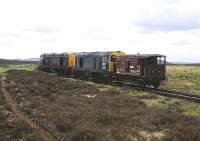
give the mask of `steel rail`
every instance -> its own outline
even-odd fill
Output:
[[[104,84],[115,86],[126,87],[135,88],[146,91],[156,94],[163,96],[185,100],[197,103],[200,103],[200,94],[195,94],[191,92],[187,92],[176,90],[161,89],[157,88],[153,88],[147,87],[140,85],[130,83],[126,83],[121,81],[98,81],[95,79],[85,79],[87,80],[95,82],[95,83]],[[83,79],[78,78],[78,79],[83,80]]]
[[[189,93],[170,90],[162,89],[156,89],[152,88],[149,90],[163,96],[169,96],[169,97],[181,99],[185,100],[194,101],[192,102],[200,103],[200,96],[195,94]]]
[[[165,89],[153,88],[141,86],[133,84],[120,82],[113,82],[119,84],[119,85],[121,84],[123,86],[127,86],[137,88],[144,90],[146,90],[159,95],[164,96],[175,98],[179,99],[186,100],[198,103],[200,103],[200,95],[189,92],[180,91],[176,90],[171,90]]]

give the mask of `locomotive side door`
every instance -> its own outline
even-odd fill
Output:
[[[141,76],[145,76],[146,73],[144,72],[146,71],[145,66],[145,59],[143,58],[138,58],[138,63],[140,66],[140,71],[141,69],[140,74]]]

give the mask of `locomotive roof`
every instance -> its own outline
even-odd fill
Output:
[[[110,51],[106,52],[100,51],[102,52],[80,52],[75,54],[78,56],[88,55],[95,56],[106,56],[111,54],[111,52]]]
[[[40,56],[47,56],[49,57],[62,56],[70,54],[67,52],[63,52],[65,53],[45,53]]]
[[[86,55],[93,56],[106,56],[111,54],[113,52],[109,51],[105,52],[101,51],[102,52],[82,52],[74,53],[78,56],[82,56]],[[40,56],[47,56],[49,57],[62,56],[70,54],[67,52],[63,52],[65,53],[45,53]]]
[[[130,58],[143,58],[156,57],[167,57],[165,55],[157,54],[130,54],[128,55],[123,56],[121,57]]]
[[[120,57],[127,58],[142,58],[157,57],[166,57],[165,55],[157,54],[127,54],[129,55],[122,56]],[[78,56],[82,56],[86,55],[93,56],[106,56],[111,54],[113,52],[109,51],[101,51],[99,52],[82,52],[74,53]],[[65,52],[61,53],[46,53],[41,55],[41,56],[45,56],[44,55],[49,57],[62,56],[66,55],[66,56],[70,53],[68,52]]]

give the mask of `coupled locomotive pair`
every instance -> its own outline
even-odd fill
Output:
[[[54,53],[48,54],[42,54],[40,63],[39,70],[48,72],[52,72],[60,74],[71,75],[75,75],[94,78],[97,79],[102,79],[108,81],[118,81],[129,82],[145,86],[153,86],[156,88],[164,81],[166,80],[166,56],[158,54],[141,54],[127,55],[120,51],[111,51],[109,52],[91,52],[69,53],[64,53],[58,54]]]

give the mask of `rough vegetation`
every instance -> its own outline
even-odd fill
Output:
[[[32,64],[26,63],[28,64],[0,64],[0,76],[4,74],[7,70],[15,69],[20,70],[25,70],[30,71],[37,70],[37,63]]]
[[[9,93],[11,97],[16,103],[17,109],[25,115],[32,121],[36,122],[39,126],[55,136],[57,140],[86,141],[100,141],[104,140],[113,141],[190,141],[200,141],[200,118],[188,116],[181,114],[176,110],[170,110],[175,108],[173,104],[171,109],[161,109],[148,107],[141,99],[155,99],[160,98],[155,96],[146,96],[146,94],[134,96],[130,93],[122,94],[123,90],[117,89],[111,87],[107,89],[100,89],[94,85],[88,84],[78,80],[67,79],[40,72],[10,70],[7,72],[6,89]]]
[[[5,95],[2,90],[2,85],[0,81],[0,140],[3,141],[14,141],[23,140],[36,141],[40,141],[44,140],[38,133],[36,129],[32,128],[24,119],[18,117],[14,111],[13,112],[12,106],[8,102]]]
[[[168,82],[166,86],[165,87],[172,89],[178,89],[182,90],[191,91],[198,93],[200,93],[200,66],[182,65],[171,65],[167,66],[167,72]]]
[[[14,65],[18,65],[31,64],[38,64],[38,62],[36,61],[30,61],[16,60],[10,60],[4,59],[0,59],[0,64],[1,66]]]

